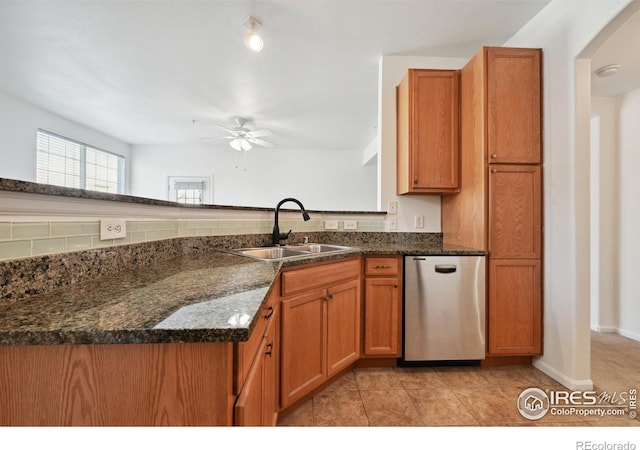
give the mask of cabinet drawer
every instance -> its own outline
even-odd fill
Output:
[[[289,270],[282,273],[281,280],[281,288],[282,296],[285,296],[326,286],[330,284],[335,284],[339,282],[359,277],[360,273],[360,258],[342,261],[319,264],[315,266]]]
[[[388,275],[397,275],[399,272],[399,258],[395,257],[367,257],[365,261],[365,276]]]
[[[271,318],[274,314],[277,307],[277,300],[279,297],[272,292],[259,313],[259,316],[248,340],[237,344],[236,349],[237,370],[236,389],[237,394],[243,385],[261,342],[267,331],[267,327]]]

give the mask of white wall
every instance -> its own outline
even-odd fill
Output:
[[[590,74],[589,65],[576,60],[588,43],[630,2],[628,0],[592,1],[573,1],[553,0],[542,11],[506,42],[504,46],[541,47],[544,53],[544,157],[545,163],[544,208],[544,355],[533,364],[571,389],[590,389],[594,386],[590,377],[589,278],[589,164]]]
[[[397,230],[407,232],[441,232],[441,203],[439,195],[396,195],[396,87],[406,74],[409,68],[426,69],[461,69],[469,60],[464,58],[450,58],[428,57],[402,56],[391,55],[381,57],[379,65],[379,122],[378,126],[380,143],[378,177],[378,203],[379,209],[388,211],[389,202],[398,201],[398,212],[395,216],[397,223]],[[424,215],[424,228],[414,228],[414,215]]]
[[[36,131],[40,128],[63,136],[126,157],[126,171],[125,190],[129,185],[128,181],[130,149],[129,144],[76,123],[0,91],[0,134],[2,138],[0,145],[0,177],[35,182],[36,172]]]
[[[619,333],[636,340],[640,340],[640,294],[638,288],[638,274],[640,270],[640,264],[637,259],[640,254],[640,179],[638,171],[640,167],[640,88],[619,97],[619,191],[620,197],[619,232],[620,236],[619,255]]]
[[[618,102],[616,98],[600,97],[592,97],[591,102],[592,117],[591,164],[591,235],[592,249],[591,282],[592,286],[591,299],[591,329],[600,332],[616,332],[618,327],[619,282],[618,278],[619,268],[619,232],[618,228],[619,220],[618,130]]]
[[[167,176],[213,176],[213,204],[273,208],[282,198],[291,197],[299,199],[307,209],[331,210],[376,211],[376,164],[363,164],[363,151],[347,151],[343,152],[254,148],[243,155],[227,146],[205,144],[195,145],[187,144],[183,145],[133,145],[131,153],[132,180],[131,195],[167,199]]]

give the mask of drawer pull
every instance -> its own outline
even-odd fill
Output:
[[[266,350],[265,355],[270,356],[272,356],[273,344],[273,342],[266,344],[267,352]]]
[[[373,268],[376,269],[388,269],[392,267],[391,265],[374,265]]]
[[[264,315],[264,319],[268,320],[274,313],[274,309],[273,306],[269,306],[268,309],[268,313]]]

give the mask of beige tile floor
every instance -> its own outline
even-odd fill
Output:
[[[325,389],[280,419],[278,426],[640,426],[640,421],[628,417],[598,418],[575,416],[553,416],[549,414],[535,422],[522,417],[516,409],[516,401],[523,389],[530,387],[560,390],[564,387],[540,371],[530,366],[500,367],[379,368],[355,369],[348,372]],[[635,387],[640,389],[640,343],[615,335],[593,335],[592,363],[595,391],[621,391]]]

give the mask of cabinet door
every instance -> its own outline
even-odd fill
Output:
[[[400,356],[399,346],[400,334],[400,290],[398,278],[368,278],[365,282],[365,321],[364,325],[365,331],[364,354],[369,355]]]
[[[234,414],[235,418],[235,425],[240,426],[263,426],[263,376],[264,360],[263,355],[266,345],[266,338],[262,338],[257,355],[254,360],[240,394],[236,402]]]
[[[495,355],[537,355],[541,353],[542,344],[541,331],[542,327],[541,286],[541,264],[539,260],[490,260],[489,269],[489,299],[488,303],[489,325],[489,353]]]
[[[268,426],[276,426],[277,422],[278,414],[279,372],[279,310],[275,308],[265,335],[265,347],[263,355],[264,360],[263,377],[263,425]]]
[[[486,48],[487,98],[487,140],[489,163],[531,163],[536,164],[541,162],[541,51],[537,49],[497,48]]]
[[[360,355],[360,338],[361,334],[360,323],[361,312],[360,291],[360,283],[358,279],[329,288],[326,302],[327,310],[327,374],[329,378],[359,359]]]
[[[459,72],[448,70],[426,70],[410,69],[405,79],[398,88],[397,118],[398,122],[397,150],[398,154],[398,180],[397,190],[398,194],[434,193],[450,193],[459,191]]]
[[[491,165],[489,177],[490,181],[489,190],[489,250],[492,258],[522,258],[537,259],[541,257],[541,225],[542,221],[541,184],[541,168],[537,166],[521,165]]]
[[[327,295],[326,290],[320,290],[287,299],[283,299],[281,303],[281,382],[280,386],[281,406],[284,408],[302,397],[316,387],[320,386],[326,378],[325,337],[325,330],[326,326],[324,310]]]

